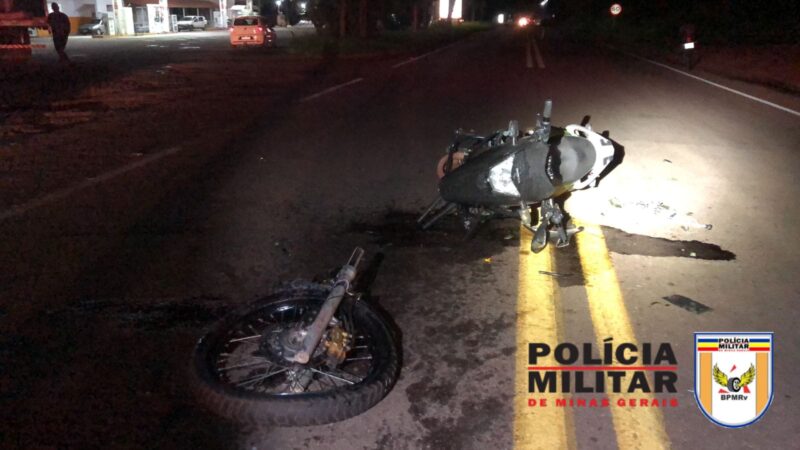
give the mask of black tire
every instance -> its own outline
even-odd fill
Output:
[[[223,381],[219,372],[228,368],[217,369],[220,354],[224,351],[227,362],[231,342],[229,338],[237,323],[252,325],[254,319],[264,323],[266,311],[276,312],[288,305],[306,304],[312,309],[322,304],[329,291],[330,287],[309,283],[294,283],[289,287],[278,290],[273,294],[230,314],[212,326],[195,347],[190,369],[192,389],[203,404],[213,412],[244,425],[254,426],[261,425],[297,426],[318,425],[339,421],[361,414],[376,404],[389,392],[399,376],[400,360],[400,351],[397,339],[382,314],[366,301],[354,302],[346,298],[337,312],[337,317],[349,308],[356,332],[369,337],[371,357],[366,375],[357,383],[337,386],[331,390],[315,392],[272,394],[236,387]]]

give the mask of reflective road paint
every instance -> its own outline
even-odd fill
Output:
[[[585,230],[577,235],[577,244],[584,276],[586,293],[598,347],[602,347],[604,339],[613,338],[615,345],[625,342],[629,342],[639,346],[628,315],[615,270],[611,261],[602,231],[598,225],[582,223],[573,218],[576,226],[583,226]],[[624,395],[607,392],[611,405],[611,410],[618,448],[623,449],[662,449],[671,447],[666,433],[660,408],[639,408],[615,407],[615,402]],[[641,393],[638,397],[649,400],[653,398],[651,394]]]
[[[555,399],[568,397],[560,393],[538,393],[533,396],[528,393],[528,343],[539,342],[546,343],[553,348],[562,340],[562,327],[561,310],[556,283],[551,276],[541,274],[539,271],[552,272],[554,264],[551,245],[537,255],[530,252],[531,232],[521,226],[520,233],[519,272],[517,303],[515,374],[514,420],[514,447],[522,449],[551,449],[574,448],[574,428],[571,408],[555,408]],[[547,399],[548,407],[529,407],[527,401],[533,397],[540,399]],[[556,363],[552,355],[540,359],[540,365],[554,366]]]

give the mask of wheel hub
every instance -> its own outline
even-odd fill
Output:
[[[307,332],[298,324],[288,327],[277,325],[265,331],[263,335],[261,348],[269,359],[278,364],[282,365],[293,361],[292,359],[296,353],[302,349],[304,339]]]

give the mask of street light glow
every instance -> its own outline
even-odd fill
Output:
[[[451,16],[451,19],[458,19],[462,18],[462,0],[455,0]],[[439,4],[439,15],[440,19],[447,19],[448,15],[449,4],[449,0],[441,0]]]

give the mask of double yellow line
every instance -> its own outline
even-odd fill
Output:
[[[555,449],[575,447],[574,424],[570,407],[555,407],[555,398],[567,398],[567,394],[537,394],[537,398],[547,398],[548,407],[528,407],[528,344],[534,342],[546,343],[553,348],[564,340],[557,285],[550,276],[543,275],[538,271],[555,272],[551,245],[538,255],[529,253],[531,233],[522,228],[520,244],[516,349],[514,424],[514,444],[517,449]],[[585,283],[586,294],[598,348],[602,348],[604,339],[612,338],[616,344],[624,342],[638,343],[629,319],[617,278],[601,229],[596,225],[575,223],[584,226],[584,231],[576,236]],[[661,411],[655,408],[632,408],[615,406],[621,394],[607,393],[618,447],[622,449],[656,449],[669,448],[669,439],[665,431]],[[540,365],[555,366],[555,361],[540,359]],[[650,398],[649,394],[636,394],[640,398]]]
[[[520,242],[518,296],[517,306],[514,417],[514,437],[515,447],[526,449],[551,449],[574,448],[574,434],[572,426],[572,416],[566,408],[555,408],[555,400],[563,395],[544,393],[536,397],[548,401],[547,407],[528,406],[528,344],[535,342],[545,343],[554,348],[562,339],[560,301],[553,277],[542,275],[539,271],[552,272],[554,264],[552,246],[548,246],[539,254],[530,253],[531,233],[521,227]],[[541,364],[550,366],[557,365],[550,354],[545,358],[540,358]]]

